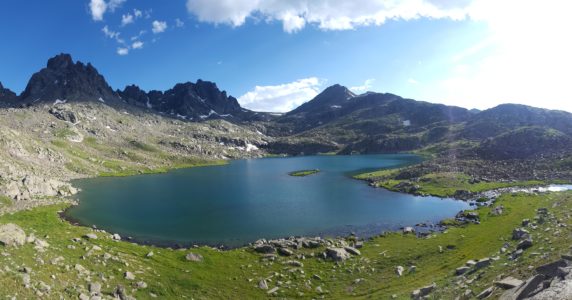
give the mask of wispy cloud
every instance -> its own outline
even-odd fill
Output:
[[[321,80],[316,77],[310,77],[292,82],[278,85],[260,86],[256,86],[253,90],[248,92],[241,96],[238,100],[241,105],[246,108],[257,111],[278,112],[285,112],[289,111],[305,102],[310,100],[318,94],[323,84]]]
[[[105,13],[107,9],[107,3],[103,0],[91,0],[89,5],[91,14],[94,21],[102,21]]]
[[[181,20],[178,18],[176,18],[175,21],[175,26],[181,28],[179,27],[183,27],[185,23]]]
[[[160,21],[156,20],[152,22],[152,32],[156,34],[164,32],[167,28],[167,23],[164,21]]]

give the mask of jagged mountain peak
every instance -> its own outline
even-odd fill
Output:
[[[47,68],[52,70],[63,69],[70,67],[68,66],[73,66],[73,60],[70,54],[62,53],[60,54],[55,56],[49,59],[47,63]]]
[[[0,81],[0,106],[2,106],[2,104],[6,104],[11,103],[17,99],[17,95],[9,89],[5,88],[4,87]]]
[[[75,64],[70,54],[62,53],[49,59],[45,67],[32,76],[20,98],[21,104],[26,105],[45,102],[52,102],[57,100],[64,101],[93,101],[110,102],[117,101],[119,98],[107,83],[104,77],[89,63],[87,65],[78,61]]]

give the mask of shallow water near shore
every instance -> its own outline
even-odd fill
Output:
[[[414,155],[392,155],[322,156],[253,159],[232,161],[227,165],[176,170],[168,173],[117,178],[103,178],[83,179],[73,183],[83,190],[78,196],[80,205],[70,208],[65,216],[87,226],[94,225],[109,232],[131,237],[140,242],[161,245],[179,245],[202,244],[236,247],[263,238],[275,238],[291,236],[340,235],[354,232],[361,236],[375,235],[384,230],[390,230],[423,222],[436,222],[442,219],[452,217],[459,211],[470,207],[466,202],[434,197],[423,197],[392,192],[368,186],[366,182],[352,179],[350,175],[374,169],[398,167],[418,162],[422,159]],[[288,173],[303,169],[320,169],[319,173],[305,177],[292,177]]]

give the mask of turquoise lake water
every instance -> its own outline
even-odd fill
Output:
[[[366,182],[352,179],[350,175],[368,170],[401,166],[421,161],[416,155],[314,156],[241,160],[232,161],[227,165],[176,170],[168,173],[117,178],[99,178],[80,180],[73,183],[83,190],[78,196],[80,204],[68,210],[66,215],[84,225],[94,225],[109,232],[132,237],[140,242],[168,245],[177,244],[184,246],[192,243],[215,245],[238,246],[263,238],[274,238],[304,235],[342,235],[354,232],[361,236],[374,235],[389,230],[422,222],[433,222],[453,216],[460,210],[468,208],[467,203],[450,199],[413,196],[370,187]],[[287,173],[303,169],[320,169],[320,173],[305,177],[292,177]]]

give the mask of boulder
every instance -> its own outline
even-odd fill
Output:
[[[521,286],[524,282],[524,281],[517,279],[513,277],[507,277],[495,283],[496,286],[505,289],[510,289]]]
[[[361,252],[355,248],[347,246],[348,247],[344,247],[344,249],[348,252],[353,255],[360,256],[361,254]]]
[[[470,270],[470,268],[466,266],[462,266],[464,267],[460,267],[456,269],[455,274],[457,275],[461,275],[465,273]]]
[[[258,286],[261,289],[267,290],[268,289],[268,285],[266,279],[263,279],[259,281]]]
[[[529,231],[526,230],[522,228],[517,228],[513,230],[512,237],[513,240],[520,240],[524,238],[528,238],[529,236]]]
[[[517,300],[524,299],[530,296],[542,288],[544,284],[545,276],[540,274],[528,279],[524,284],[519,287],[508,290],[500,296],[499,300]]]
[[[124,273],[124,278],[128,280],[135,280],[135,275],[131,272],[128,271]]]
[[[493,288],[492,286],[484,290],[475,297],[478,299],[482,299],[486,298],[491,295],[494,290],[494,286]]]
[[[428,295],[436,288],[436,284],[434,282],[432,285],[426,286],[412,292],[411,297],[413,299],[420,299]]]
[[[406,234],[413,234],[415,233],[415,229],[412,227],[404,227],[403,229],[403,233]]]
[[[326,257],[333,259],[335,261],[343,261],[349,258],[350,258],[350,254],[343,248],[338,248],[330,247],[326,249]]]
[[[287,256],[291,256],[295,253],[293,251],[287,248],[278,248],[278,252],[280,255]]]
[[[19,227],[19,226],[15,224],[10,223],[6,224],[0,226],[0,244],[10,247],[15,246],[21,246],[25,244],[26,240],[26,235],[23,229]]]
[[[536,273],[544,275],[548,277],[554,277],[564,275],[560,269],[568,266],[568,263],[563,259],[557,261],[540,266],[536,268]]]
[[[254,250],[259,253],[263,253],[267,254],[276,252],[276,250],[272,245],[264,244],[262,245],[258,245],[254,247]]]
[[[518,243],[517,248],[519,250],[525,250],[533,246],[533,242],[531,238],[526,238],[528,239],[522,240],[522,241]]]
[[[404,271],[404,267],[400,266],[397,266],[395,270],[396,274],[400,277],[402,276]]]
[[[203,255],[197,254],[190,252],[185,257],[187,261],[200,262],[204,259],[203,258],[202,256]]]
[[[477,269],[483,268],[489,266],[491,262],[491,259],[489,258],[484,258],[476,262],[475,267]]]

